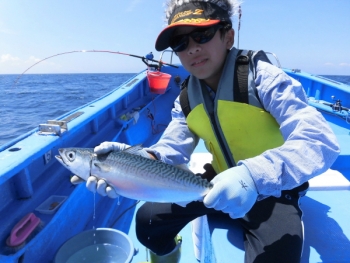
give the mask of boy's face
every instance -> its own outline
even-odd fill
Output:
[[[208,42],[204,44],[197,44],[190,36],[188,45],[186,49],[180,52],[176,52],[182,64],[186,70],[199,79],[204,80],[205,83],[214,90],[216,90],[220,79],[228,50],[232,47],[234,40],[234,31],[231,29],[225,33],[223,39],[218,29],[213,38]],[[184,26],[177,29],[173,36],[176,36],[190,33],[199,27],[190,27]]]

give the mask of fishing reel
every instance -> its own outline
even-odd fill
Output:
[[[178,68],[178,66],[171,64],[162,62],[161,60],[158,61],[153,59],[154,57],[152,52],[151,52],[146,55],[147,56],[141,57],[140,57],[145,64],[147,65],[148,69],[155,71],[160,71],[160,70],[163,65],[167,65],[173,67]],[[158,62],[158,64],[150,64],[149,61],[154,62]]]
[[[331,97],[334,102],[334,103],[329,106],[331,106],[333,111],[339,112],[343,111],[341,110],[348,111],[349,113],[350,109],[343,106],[342,107],[341,100],[339,99],[335,99],[335,96],[331,96]]]

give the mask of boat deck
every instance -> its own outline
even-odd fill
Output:
[[[334,170],[330,170],[325,173],[315,178],[310,181],[310,189],[305,197],[301,198],[301,206],[303,213],[303,218],[305,238],[302,258],[301,263],[324,262],[334,262],[341,263],[350,262],[350,224],[349,220],[350,210],[349,202],[350,198],[350,185],[349,178]],[[203,229],[202,242],[201,262],[219,263],[244,262],[244,250],[242,232],[239,225],[227,217],[216,218],[212,217],[208,217],[208,225],[204,225]],[[195,256],[195,248],[191,224],[188,224],[180,233],[183,239],[181,263],[185,263],[198,262]],[[203,164],[210,161],[210,157],[206,152],[204,146],[201,142],[195,152],[190,164],[194,170],[199,171]],[[135,224],[133,219],[128,235],[129,234],[138,252],[134,257],[133,262],[146,262],[147,258],[146,250],[138,241],[135,234]],[[343,153],[348,149],[345,146]],[[346,141],[340,141],[341,145]]]
[[[128,198],[120,198],[120,202],[109,198],[91,194],[84,185],[74,186],[69,182],[70,172],[59,164],[53,157],[62,147],[94,147],[104,141],[118,141],[131,145],[142,144],[146,147],[155,143],[170,120],[170,113],[174,100],[178,95],[180,83],[188,74],[182,69],[163,68],[173,76],[166,93],[161,96],[150,94],[145,72],[142,72],[105,96],[64,115],[57,120],[67,120],[68,130],[59,135],[40,134],[37,129],[0,148],[0,215],[0,263],[12,263],[53,262],[58,249],[70,238],[86,230],[105,227],[118,229],[128,234],[138,252],[131,262],[139,263],[147,260],[146,250],[138,241],[135,234],[134,216],[137,208],[142,204]],[[333,95],[341,100],[345,106],[350,105],[348,86],[335,84],[306,74],[305,73],[286,72],[302,82],[309,98],[309,103],[323,114],[338,138],[341,149],[340,155],[329,171],[311,180],[309,192],[301,200],[305,230],[305,239],[302,263],[312,262],[334,262],[341,263],[350,262],[350,204],[350,111],[334,110],[330,105]],[[202,262],[219,263],[244,262],[244,255],[241,229],[228,218],[208,218],[208,223],[203,219],[199,234],[195,236],[195,246],[193,240],[192,225],[188,224],[180,233],[183,239],[181,263],[198,262],[196,258],[200,258]],[[43,223],[43,228],[20,248],[13,250],[6,245],[6,241],[14,225],[29,212],[35,212]],[[67,196],[66,200],[54,214],[40,214],[35,209],[51,195]],[[211,162],[202,141],[197,148],[189,167],[199,173],[204,163]],[[126,118],[130,113],[137,114],[137,118]],[[97,218],[92,220],[94,212]]]
[[[350,208],[348,202],[350,199],[350,191],[346,190],[338,191],[314,191],[310,190],[306,196],[301,199],[301,205],[303,212],[303,220],[305,233],[304,248],[301,263],[313,262],[350,262],[350,225],[349,220]],[[204,250],[206,254],[205,259],[200,262],[218,262],[222,263],[237,262],[244,262],[244,250],[243,245],[242,232],[238,225],[226,218],[209,218],[209,227],[207,230],[209,234],[209,239],[203,240]],[[180,233],[183,239],[182,248],[182,256],[181,263],[185,263],[197,262],[195,255],[195,251],[193,241],[191,224],[188,224]],[[147,258],[146,249],[138,242],[135,232],[135,223],[133,220],[128,234],[138,252],[134,257],[132,262],[146,262]]]

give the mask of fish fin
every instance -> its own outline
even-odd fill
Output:
[[[111,166],[106,164],[100,163],[95,163],[97,162],[93,163],[93,165],[99,169],[100,171],[108,173],[106,172],[109,172],[111,170]]]
[[[187,164],[183,163],[185,164],[175,165],[175,167],[176,167],[187,172],[194,173],[188,168]]]
[[[124,150],[124,152],[126,152],[132,154],[137,154],[138,151],[143,149],[142,144],[137,144],[139,145],[132,146]]]
[[[182,207],[186,207],[188,203],[192,202],[190,201],[184,201],[182,202],[178,202],[174,203]]]

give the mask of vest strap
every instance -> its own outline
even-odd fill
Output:
[[[188,76],[181,84],[181,91],[179,97],[180,104],[183,112],[186,118],[188,118],[187,117],[191,110],[188,95],[187,88],[190,76]]]
[[[249,97],[248,90],[248,82],[249,66],[249,62],[253,53],[250,49],[246,55],[242,55],[242,50],[240,50],[236,59],[234,79],[234,101],[249,104],[248,95]]]
[[[234,101],[249,104],[248,95],[249,97],[248,90],[248,85],[249,63],[251,58],[253,54],[253,50],[249,50],[246,54],[242,54],[242,49],[238,53],[236,60],[235,71],[233,75],[234,77],[234,92]],[[191,110],[188,97],[187,88],[190,75],[181,83],[181,90],[179,98],[183,113],[187,117]]]

